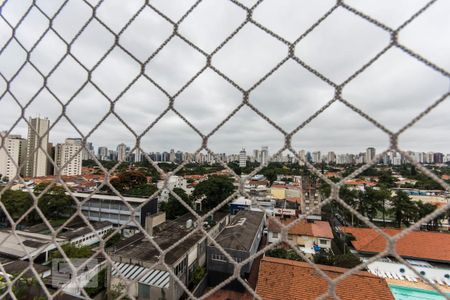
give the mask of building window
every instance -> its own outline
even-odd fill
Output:
[[[319,244],[324,245],[328,244],[327,243],[327,240],[319,239]]]
[[[278,233],[277,232],[273,232],[272,235],[273,238],[278,238]]]
[[[221,261],[226,262],[227,260],[225,256],[224,255],[216,254],[212,254],[212,260]]]

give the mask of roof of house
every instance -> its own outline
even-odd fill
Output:
[[[320,276],[312,266],[305,262],[269,257],[264,257],[261,261],[257,286],[255,292],[264,299],[272,300],[291,299],[300,299],[302,300],[315,299],[328,291],[328,283],[324,278]],[[385,279],[377,277],[367,272],[356,272],[338,283],[336,287],[336,293],[339,298],[343,300],[363,299],[365,300],[394,299]],[[348,269],[321,265],[316,265],[331,278],[335,278],[348,271]]]
[[[413,231],[401,238],[400,238],[396,244],[396,250],[399,255],[405,257],[444,262],[450,262],[450,234],[446,233],[418,231]],[[384,251],[387,245],[387,241],[378,232],[371,228],[342,227],[341,229],[343,232],[351,234],[356,239],[351,242],[354,248],[359,252],[374,253],[378,253]],[[402,231],[400,229],[386,228],[383,231],[392,237]]]
[[[304,236],[309,236],[325,238],[333,239],[333,234],[330,226],[327,221],[318,221],[320,220],[308,221],[303,219],[298,222],[293,226],[289,230],[289,234]],[[269,232],[281,232],[281,229],[279,225],[273,221],[269,220]],[[287,225],[296,220],[294,219],[288,219],[279,221],[284,225]]]
[[[83,236],[87,234],[93,233],[93,232],[90,227],[89,228],[86,224],[85,226],[70,228],[70,230],[62,233],[58,235],[58,236],[62,238],[66,238],[68,240],[72,240]],[[97,222],[91,222],[92,227],[96,230],[100,230],[109,227],[113,228],[112,227],[112,223],[108,221],[101,221]]]
[[[44,273],[45,272],[50,271],[50,267],[28,262],[29,261],[16,260],[9,263],[3,265],[5,272],[11,275],[17,275],[19,274],[31,266],[35,269],[38,274]],[[29,269],[21,276],[26,277],[33,277],[35,276],[31,270],[32,269]]]
[[[240,210],[235,216],[228,226],[225,227],[216,238],[217,243],[221,245],[224,249],[230,249],[248,251],[251,247],[260,226],[264,219],[264,212],[245,210]]]
[[[368,181],[357,179],[346,180],[345,183],[347,185],[361,185],[372,186],[376,186],[376,184],[377,183]]]

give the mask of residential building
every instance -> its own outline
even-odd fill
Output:
[[[85,145],[85,146],[82,151],[82,160],[88,160],[93,159],[94,155],[95,157],[95,152],[93,144],[91,142],[87,142]]]
[[[397,240],[395,247],[396,253],[417,271],[413,272],[409,266],[391,256],[386,257],[376,260],[368,265],[368,271],[389,281],[395,279],[393,284],[399,284],[408,286],[415,285],[424,286],[422,279],[416,274],[419,273],[429,281],[448,290],[450,269],[450,234],[438,232],[417,231],[413,231]],[[340,231],[341,237],[349,244],[351,251],[360,256],[363,262],[383,251],[388,247],[388,242],[386,238],[372,228],[341,227]],[[382,228],[385,233],[390,236],[394,236],[400,233],[402,229]]]
[[[172,175],[174,176],[170,176],[167,182],[167,188],[162,190],[159,197],[159,201],[168,201],[170,193],[170,190],[174,190],[172,189],[177,188],[183,189],[189,196],[191,194],[192,190],[187,187],[187,180],[184,178],[180,176]],[[165,182],[165,180],[159,180],[157,183],[157,188],[161,190],[164,186]]]
[[[176,158],[176,154],[174,150],[175,149],[171,149],[169,155],[169,161],[173,163],[174,161],[175,163]]]
[[[312,153],[312,162],[315,163],[320,163],[321,161],[321,153],[320,151],[316,151]]]
[[[335,163],[336,161],[336,156],[335,152],[331,151],[329,151],[327,155],[327,163],[330,164]]]
[[[366,163],[370,163],[375,159],[376,153],[376,149],[372,147],[368,147],[370,148],[367,148],[365,157],[366,161]]]
[[[266,165],[268,163],[269,157],[269,151],[268,146],[262,146],[260,153],[260,160],[261,165]]]
[[[417,231],[413,231],[396,241],[396,253],[405,259],[419,260],[426,261],[430,263],[438,263],[450,265],[450,234],[437,232]],[[350,244],[361,257],[369,257],[384,251],[387,246],[387,240],[375,230],[371,228],[341,227],[341,232],[352,237]],[[383,231],[390,236],[394,236],[401,232],[401,229],[387,228],[382,228]]]
[[[48,150],[49,134],[50,121],[46,118],[30,118],[29,120],[26,157],[26,162],[25,177],[31,177],[46,176],[48,171],[48,159],[47,154]]]
[[[192,283],[194,273],[196,269],[205,265],[206,261],[206,249],[208,240],[200,231],[192,232],[196,226],[194,216],[188,213],[172,221],[166,221],[164,212],[147,218],[145,226],[148,235],[153,238],[151,243],[142,232],[118,243],[107,250],[108,254],[115,263],[115,268],[108,270],[109,287],[111,288],[120,283],[130,285],[130,295],[141,300],[156,299],[179,300],[185,292],[179,284],[168,272],[168,268],[175,273],[178,278],[186,287]],[[214,239],[217,235],[213,232],[217,232],[227,224],[228,218],[226,214],[217,214],[213,216],[214,222],[204,224],[203,227]],[[155,242],[163,251],[183,239],[183,241],[166,253],[164,258],[165,266],[158,263],[160,254],[159,250],[153,246]],[[124,277],[119,276],[118,268]],[[135,278],[140,278],[137,283]]]
[[[265,217],[264,212],[246,210],[242,210],[235,215],[229,225],[222,230],[215,240],[233,259],[236,262],[241,262],[257,252],[261,240]],[[208,283],[213,286],[218,284],[234,273],[234,264],[229,262],[224,253],[212,244],[207,247],[207,259]],[[241,268],[241,277],[244,278],[248,277],[254,260],[251,260]],[[225,289],[244,290],[243,286],[236,280],[226,286]]]
[[[127,146],[123,143],[122,143],[117,146],[117,161],[121,162],[126,161],[127,155]]]
[[[11,181],[18,173],[23,173],[18,168],[23,162],[26,155],[26,140],[19,135],[7,135],[7,132],[0,132],[0,145],[3,141],[3,148],[0,149],[0,181],[2,178],[6,178]]]
[[[331,242],[333,239],[333,234],[330,225],[327,221],[314,220],[308,219],[309,220],[302,219],[289,228],[288,235],[288,240],[295,244],[302,252],[309,256],[311,256],[322,249],[328,251],[331,249]],[[268,243],[274,243],[281,240],[281,228],[278,223],[272,220],[269,220],[268,233]],[[295,218],[290,218],[288,219],[278,219],[279,222],[284,225],[288,225],[296,220]]]
[[[98,156],[97,156],[99,160],[107,160],[109,159],[108,152],[108,148],[106,147],[99,147],[98,150]]]
[[[244,148],[240,151],[239,156],[239,167],[243,168],[246,167],[247,159],[247,157],[245,149]]]
[[[82,153],[81,149],[82,147],[82,143],[81,139],[77,138],[67,138],[63,144],[56,144],[55,149],[54,157],[55,163],[58,169],[54,169],[54,175],[64,175],[68,176],[81,175],[82,163]]]
[[[311,300],[320,298],[329,292],[329,283],[309,263],[271,257],[266,256],[261,261],[260,265],[256,292],[262,299],[271,300],[287,299],[294,300]],[[352,300],[356,299],[375,300],[381,299],[386,300],[395,300],[386,281],[367,272],[360,271],[350,275],[336,284],[336,295],[343,300]],[[333,279],[349,271],[348,269],[322,265],[315,265],[328,276]]]

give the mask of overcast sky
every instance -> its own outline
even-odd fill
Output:
[[[397,48],[392,48],[344,88],[342,97],[393,131],[400,129],[450,88],[450,80]],[[389,33],[339,7],[328,18],[297,45],[295,52],[300,59],[339,85],[389,43]],[[288,133],[334,97],[334,89],[293,60],[289,60],[250,93],[249,101]],[[335,103],[293,136],[293,146],[298,149],[344,152],[360,152],[373,145],[379,152],[389,146],[388,135],[341,103]],[[213,56],[212,64],[244,89],[250,88],[288,54],[287,46],[252,24],[248,24]],[[208,134],[242,102],[242,93],[212,70],[207,69],[175,98],[174,107],[203,133]],[[201,2],[179,26],[179,33],[207,53],[211,53],[246,17],[245,11],[228,0],[206,0]],[[450,72],[450,1],[440,0],[401,31],[398,41]],[[249,151],[267,144],[272,154],[284,144],[283,135],[248,107],[244,106],[210,138],[209,147],[216,152],[237,153],[243,146]],[[254,10],[253,19],[289,41],[294,41],[333,5],[335,1],[265,0]],[[173,37],[162,50],[146,65],[145,73],[170,95],[176,94],[206,63],[205,57],[178,37]],[[168,107],[168,97],[142,75],[117,102],[114,111],[139,135]],[[120,44],[143,63],[172,34],[173,26],[147,6],[120,36]],[[400,137],[401,147],[406,150],[450,152],[450,98]],[[170,110],[143,138],[142,147],[147,151],[181,150],[194,152],[202,145],[199,135]],[[26,117],[47,116],[53,123],[61,113],[61,106],[46,88],[35,96],[43,84],[42,76],[29,64],[10,83],[10,91],[23,106],[36,96],[24,113]],[[112,100],[140,73],[140,65],[117,46],[92,73],[92,81]],[[109,111],[110,103],[92,84],[88,84],[67,106],[67,115],[83,134],[87,134]],[[93,19],[71,46],[71,53],[90,70],[114,43],[114,36],[97,21]],[[346,3],[395,29],[428,1],[354,0]],[[47,87],[65,104],[87,79],[87,72],[69,55],[48,79]],[[92,15],[92,9],[82,1],[70,1],[54,20],[52,27],[69,43]],[[105,0],[98,9],[97,16],[115,32],[119,33],[128,21],[140,8],[143,1]],[[66,52],[66,46],[56,34],[49,31],[31,53],[31,61],[45,76]],[[134,136],[115,116],[110,115],[89,138],[95,147],[106,146],[113,148],[121,142],[134,146]],[[28,51],[48,27],[48,20],[34,7],[17,29],[15,35]],[[9,81],[27,57],[25,51],[13,40],[0,54],[0,71]],[[10,95],[6,94],[0,101],[0,130],[10,130],[21,114],[20,108]],[[159,0],[149,2],[171,19],[177,22],[195,1],[175,1]],[[17,23],[32,1],[8,1],[1,14],[13,25]],[[79,133],[63,117],[50,132],[51,142],[61,142],[67,137],[79,137]],[[53,16],[63,1],[37,0],[37,4],[48,16]],[[0,19],[0,47],[3,48],[11,35],[11,29]],[[11,132],[26,135],[26,124],[22,119]],[[0,79],[0,90],[6,90],[6,82]],[[254,1],[239,1],[251,6]]]

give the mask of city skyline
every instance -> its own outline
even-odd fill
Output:
[[[138,63],[116,47],[92,74],[92,80],[105,94],[100,93],[90,82],[72,99],[75,92],[85,81],[88,73],[68,56],[46,83],[52,93],[44,89],[37,94],[43,78],[28,64],[15,79],[10,89],[19,103],[24,106],[33,96],[33,102],[25,108],[25,117],[45,116],[54,121],[61,113],[61,105],[54,96],[63,103],[70,101],[66,114],[85,136],[108,114],[111,104],[105,97],[115,98],[139,71]],[[348,84],[342,91],[343,98],[395,133],[450,89],[447,78],[399,50],[392,48]],[[337,83],[342,82],[389,42],[389,34],[339,8],[296,47],[296,53],[307,63]],[[333,88],[290,59],[250,93],[248,102],[287,132],[292,131],[333,98]],[[333,150],[341,152],[352,152],[372,146],[385,150],[389,144],[389,136],[340,102],[335,102],[291,138],[294,149]],[[248,89],[280,61],[285,54],[284,46],[249,23],[224,47],[214,55],[213,64],[244,89]],[[242,102],[243,94],[210,69],[206,70],[174,99],[174,108],[206,136]],[[266,145],[275,150],[284,146],[283,134],[247,106],[243,107],[209,139],[209,147],[215,152],[230,152],[243,145],[250,149]],[[401,31],[399,40],[445,70],[450,68],[447,54],[450,50],[450,43],[445,39],[438,39],[450,26],[444,12],[450,9],[449,3],[441,1]],[[204,2],[180,25],[180,32],[207,52],[212,51],[239,23],[243,11],[226,2],[213,3]],[[172,96],[204,66],[205,58],[176,36],[146,67],[146,73]],[[141,76],[116,103],[114,110],[127,126],[140,135],[168,107],[169,97]],[[311,3],[306,8],[295,2],[281,6],[273,1],[264,1],[252,16],[289,41],[294,40],[335,2],[331,0]],[[450,108],[449,101],[444,101],[400,137],[399,146],[403,149],[447,152],[450,142],[444,138],[450,129],[446,116]],[[168,111],[142,139],[141,144],[146,149],[184,148],[191,153],[201,147],[201,137],[173,111]],[[171,25],[152,11],[146,10],[122,36],[121,42],[138,59],[143,61],[170,32]],[[113,42],[113,36],[94,21],[73,45],[72,52],[89,69]],[[425,1],[374,4],[349,1],[353,6],[394,28],[409,18]],[[135,137],[116,116],[110,114],[89,139],[100,145],[111,147],[121,143],[132,145]],[[33,62],[45,74],[66,49],[64,43],[50,33],[33,52],[40,57]],[[131,15],[139,8],[132,3],[119,5],[105,4],[98,12],[98,17],[118,30],[125,11]],[[13,97],[7,93],[1,100],[0,129],[9,131],[20,114],[20,109]],[[9,79],[24,57],[24,51],[14,44],[0,57],[0,66]],[[31,14],[19,37],[31,42],[41,33],[44,20],[37,14]],[[79,137],[79,132],[63,117],[52,130],[52,139],[62,143],[66,137]],[[78,25],[57,18],[55,25],[67,41],[72,38]],[[156,6],[173,18],[179,18],[188,6],[157,3]],[[18,2],[4,10],[5,17],[13,21],[18,19],[23,4]],[[18,122],[12,133],[25,135],[27,127],[23,120]],[[147,27],[159,29],[148,40],[143,33]],[[203,26],[209,22],[222,22],[224,26]],[[82,16],[83,4],[72,4]],[[345,28],[351,28],[347,36]],[[120,68],[120,76],[114,76]]]

